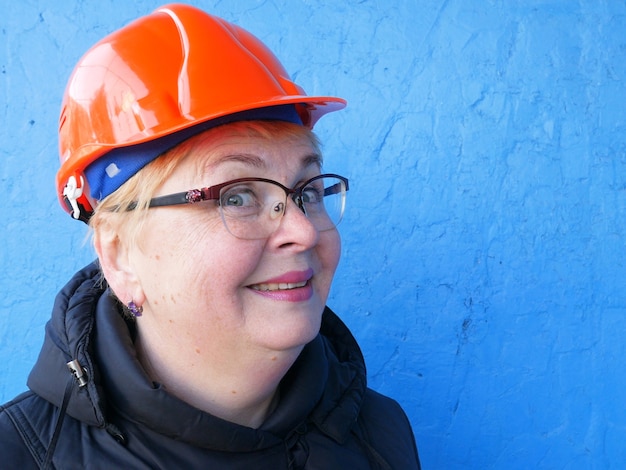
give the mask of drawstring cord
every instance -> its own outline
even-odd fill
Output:
[[[42,467],[44,470],[51,468],[52,459],[60,433],[61,428],[66,412],[73,386],[73,378],[70,378],[66,386],[61,407],[60,408],[57,417],[53,434],[49,445],[46,454]]]
[[[61,428],[64,420],[71,396],[74,379],[78,382],[79,389],[86,386],[88,382],[86,373],[77,360],[72,360],[66,364],[72,373],[72,377],[67,382],[63,397],[62,403],[57,416],[53,434],[47,449],[43,464],[41,468],[47,470],[52,468],[52,460],[60,434]],[[122,445],[126,445],[126,438],[122,432],[112,423],[105,423],[105,430],[118,442]]]
[[[47,469],[51,468],[52,460],[60,434],[61,429],[66,413],[66,412],[71,396],[74,380],[76,380],[80,388],[84,387],[88,382],[84,371],[77,360],[73,360],[67,363],[67,366],[72,373],[72,377],[68,381],[66,385],[61,406],[58,413],[52,437],[49,444],[42,467],[43,469]]]
[[[296,470],[303,469],[309,456],[309,447],[304,437],[307,432],[307,424],[302,422],[298,427],[285,442],[288,454],[288,466],[289,470]]]

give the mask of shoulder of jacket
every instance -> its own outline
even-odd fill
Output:
[[[358,426],[363,434],[363,438],[380,454],[389,462],[393,462],[392,468],[419,469],[420,465],[415,439],[411,425],[405,412],[397,401],[368,388],[366,392],[358,422]]]
[[[40,466],[44,459],[46,447],[42,437],[53,415],[55,407],[35,394],[29,391],[21,394],[9,402],[0,406],[0,434],[2,438],[0,442],[0,454],[5,462],[10,462],[15,468],[26,469]]]

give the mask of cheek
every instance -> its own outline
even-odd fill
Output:
[[[207,231],[198,228],[201,224],[192,224],[190,220],[182,217],[168,218],[172,211],[163,210],[163,214],[157,214],[159,218],[146,225],[138,245],[138,252],[133,261],[148,300],[156,304],[180,302],[185,286],[197,288],[202,278],[202,274],[199,270],[200,261],[206,256],[202,252],[207,245],[206,237]]]
[[[328,245],[327,249],[328,253],[327,256],[331,264],[332,262],[335,269],[338,264],[340,258],[341,252],[341,238],[337,230],[332,230],[324,233],[328,235],[327,245]]]
[[[198,208],[166,208],[158,208],[152,212],[150,222],[145,225],[140,240],[139,246],[144,255],[157,262],[163,262],[174,258],[180,265],[194,260],[196,251],[204,250],[210,242],[206,237],[217,236],[223,228],[222,221],[218,214],[211,216],[205,214]]]
[[[220,219],[218,224],[194,224],[194,228],[190,229],[188,224],[181,223],[176,230],[166,230],[153,232],[153,241],[142,250],[145,262],[142,268],[147,298],[157,305],[163,307],[170,304],[193,306],[203,305],[204,309],[208,309],[230,305],[236,302],[234,295],[257,265],[263,251],[259,243],[243,242],[234,238],[224,229]]]
[[[320,259],[325,276],[324,276],[329,287],[339,262],[341,251],[341,240],[339,234],[335,229],[331,231],[323,232],[320,236],[320,242],[317,249],[319,259]]]

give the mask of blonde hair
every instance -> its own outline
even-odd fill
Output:
[[[140,170],[115,191],[98,204],[90,220],[89,225],[94,233],[98,232],[104,223],[110,224],[117,233],[125,236],[132,245],[137,243],[148,214],[149,204],[158,189],[171,175],[177,166],[184,160],[193,154],[198,146],[211,141],[216,135],[216,129],[225,130],[236,135],[255,137],[260,137],[270,140],[279,136],[294,137],[306,136],[310,141],[315,151],[321,156],[321,150],[319,140],[313,132],[304,126],[282,121],[238,121],[210,129],[188,139],[167,151]]]

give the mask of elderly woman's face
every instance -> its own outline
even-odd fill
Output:
[[[213,201],[180,206],[151,209],[138,246],[131,253],[132,264],[144,295],[144,315],[139,319],[140,327],[156,329],[164,344],[183,354],[192,351],[195,359],[216,357],[217,352],[239,351],[250,348],[268,351],[284,350],[304,345],[317,334],[333,276],[339,260],[340,239],[336,229],[318,232],[292,200],[288,199],[286,211],[278,228],[268,238],[248,240],[234,237],[223,224],[217,204]],[[293,187],[320,173],[318,155],[307,135],[282,134],[273,138],[240,135],[227,125],[209,131],[211,137],[197,144],[156,194],[161,195],[219,184],[236,178],[257,177],[272,179],[288,187]]]

